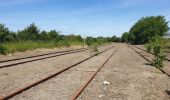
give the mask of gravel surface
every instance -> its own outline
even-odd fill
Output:
[[[46,49],[43,48],[43,49],[30,50],[32,51],[29,50],[24,52],[19,52],[12,54],[6,55],[8,56],[2,55],[0,53],[0,61],[5,60],[18,58],[22,57],[33,56],[46,53],[58,52],[59,51],[70,50],[75,49],[82,48],[82,46],[72,46],[70,47],[64,47],[60,48]]]
[[[149,65],[147,61],[146,61],[141,57],[135,53],[132,49],[128,48],[128,46],[124,44],[119,44],[120,48],[119,50],[109,61],[100,72],[99,72],[95,78],[88,86],[79,97],[78,100],[170,100],[170,93],[169,95],[170,89],[170,78],[166,75],[161,72],[157,69]],[[109,85],[104,85],[103,82],[107,81],[111,84]]]
[[[147,49],[143,46],[145,45],[136,45],[136,46],[145,50]],[[170,53],[166,52],[165,51],[166,57],[166,58],[170,59]]]
[[[77,62],[86,58],[92,55],[92,53],[89,49],[88,51],[85,51],[77,53],[60,56],[52,58],[41,60],[34,62],[23,64],[15,66],[5,68],[1,68],[0,71],[0,92],[1,96],[3,96],[8,93],[12,91],[10,90],[14,90],[21,86],[28,84],[36,80],[46,76],[54,72],[60,71],[60,70],[65,68],[76,63]],[[102,47],[98,50],[102,50],[107,48],[110,46],[105,46],[103,47]]]
[[[110,50],[87,61],[76,66],[61,74],[55,77],[32,88],[28,90],[23,92],[23,93],[18,95],[11,99],[14,100],[69,100],[79,88],[81,86],[87,81],[94,72],[95,71],[100,67],[106,58],[110,56],[111,52],[113,52],[113,49]]]
[[[111,54],[114,51],[119,48],[118,52],[111,58],[96,76],[79,97],[78,100],[170,100],[170,78],[159,70],[149,65],[149,63],[142,58],[125,44],[113,44],[117,46],[116,47],[83,63],[76,66],[61,74],[25,91],[11,99],[12,100],[70,100],[80,88],[90,77],[102,64]],[[0,92],[1,96],[2,96],[21,86],[25,85],[34,81],[51,73],[58,71],[83,59],[92,55],[92,51],[85,51],[81,52],[62,56],[43,60],[16,66],[13,67],[0,69]],[[150,59],[152,59],[153,56],[146,53],[139,51],[144,55]],[[108,48],[108,45],[99,49],[102,50]],[[169,66],[168,63],[166,63],[166,66]]]
[[[151,61],[153,61],[154,57],[154,55],[148,53],[139,49],[133,48],[136,50],[146,57],[148,59]],[[162,68],[161,69],[170,75],[170,62],[169,61],[165,61],[164,63],[164,67]],[[139,46],[137,47],[143,48],[143,46]]]

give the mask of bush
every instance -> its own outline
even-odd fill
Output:
[[[0,54],[5,54],[3,55],[7,54],[7,50],[4,46],[0,45]]]
[[[160,36],[156,35],[156,36],[152,38],[149,42],[150,43],[148,43],[144,46],[146,47],[148,52],[153,53],[155,54],[155,58],[152,64],[157,67],[163,67],[163,63],[166,59],[164,58],[166,57],[164,53],[163,54],[163,49],[165,45],[163,44],[165,44],[162,40]]]
[[[62,40],[58,41],[56,45],[58,46],[56,47],[64,47],[62,46],[66,47],[69,47],[70,45],[68,41],[63,41],[65,40],[61,41]]]
[[[149,42],[150,39],[156,35],[163,36],[165,32],[167,32],[169,29],[168,24],[168,20],[167,22],[164,16],[150,16],[148,17],[144,17],[142,18],[136,23],[135,24],[130,30],[129,33],[129,41],[130,39],[131,43],[136,44],[144,44],[148,42]]]
[[[151,43],[147,43],[149,44],[145,44],[145,48],[147,49],[147,52],[152,53],[153,49],[153,47]]]

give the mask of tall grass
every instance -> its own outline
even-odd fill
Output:
[[[68,41],[70,42],[66,41],[60,41],[56,42],[50,41],[51,42],[37,41],[38,42],[32,41],[21,41],[17,42],[10,42],[4,43],[0,45],[0,53],[3,54],[11,54],[17,52],[21,52],[29,50],[34,50],[40,48],[48,48],[63,47],[68,47],[72,45],[80,45],[84,44],[82,42],[74,41]]]
[[[164,51],[170,53],[170,39],[163,39],[163,40],[165,44],[165,46]]]

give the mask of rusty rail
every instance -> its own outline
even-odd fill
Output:
[[[92,56],[91,56],[74,64],[68,67],[57,72],[43,78],[39,80],[27,85],[16,90],[10,93],[5,96],[0,96],[0,100],[6,100],[11,98],[18,94],[22,93],[24,91],[28,90],[28,89],[37,85],[49,79],[51,79],[51,78],[60,74],[63,72],[64,72],[73,67],[80,64],[81,63],[82,63],[90,59],[91,58],[95,57],[95,55],[94,55]],[[100,54],[101,54],[109,50],[115,46],[111,46],[111,47],[99,53]]]
[[[34,59],[32,60],[24,61],[16,63],[6,65],[0,66],[0,68],[9,67],[13,66],[27,63],[41,60],[55,57],[64,55],[73,53],[77,53],[83,51],[89,50],[89,48],[85,48],[87,49],[77,50],[76,50],[69,52],[58,54],[46,57]]]
[[[147,52],[148,51],[146,50],[133,45],[130,46],[132,46],[143,51],[144,51],[148,53],[150,52]],[[166,58],[165,59],[170,62],[170,59]],[[156,55],[153,53],[149,53],[153,55]]]
[[[94,78],[97,74],[104,66],[109,60],[118,50],[115,50],[105,61],[99,68],[89,79],[78,91],[73,97],[71,100],[76,100],[79,96],[84,90],[88,85]]]
[[[143,58],[150,63],[151,63],[153,62],[148,59],[143,55],[136,50],[130,46],[128,45],[131,49],[141,56]],[[165,74],[169,77],[170,77],[170,74],[166,72],[162,69],[157,67],[154,67],[160,70],[161,72]]]
[[[8,62],[13,61],[21,60],[31,58],[44,56],[54,54],[68,52],[78,50],[87,49],[85,48],[81,48],[77,49],[67,50],[54,52],[42,54],[31,56],[23,57],[17,58],[6,60],[4,60],[0,61],[0,63]]]

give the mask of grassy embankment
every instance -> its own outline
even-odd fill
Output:
[[[10,42],[4,43],[0,45],[0,54],[5,54],[3,55],[12,54],[16,52],[21,52],[29,50],[33,50],[41,48],[54,48],[59,47],[57,48],[64,47],[68,47],[74,45],[81,45],[79,46],[83,45],[83,42],[77,41],[71,41],[67,42],[69,41],[64,41],[54,42],[50,41],[52,42],[46,42],[40,41],[42,42],[38,41],[40,42],[30,41],[22,41],[18,42]]]
[[[165,43],[165,47],[164,52],[170,53],[170,39],[164,39]]]
[[[10,42],[2,43],[0,46],[0,54],[6,55],[15,53],[16,52],[21,52],[29,50],[33,50],[43,48],[58,48],[63,47],[78,46],[83,46],[84,44],[84,42],[78,41],[62,41],[54,42],[50,41],[52,42],[36,41],[38,42],[32,41],[22,41],[18,42]],[[96,43],[92,43],[92,45],[102,45],[107,43],[109,42],[94,42]]]

